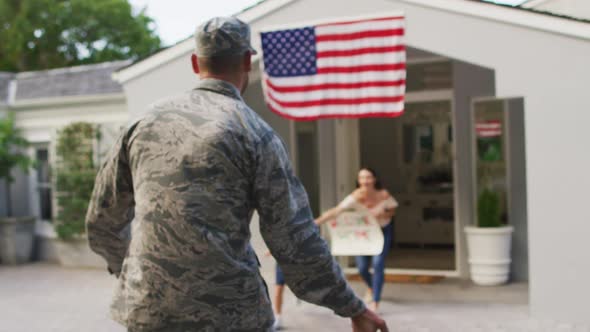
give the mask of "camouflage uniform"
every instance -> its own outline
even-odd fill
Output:
[[[91,248],[106,259],[110,270],[120,277],[112,309],[113,318],[135,331],[272,331],[273,315],[266,286],[259,272],[258,260],[250,244],[249,223],[255,209],[259,213],[261,234],[283,271],[287,284],[299,298],[332,309],[339,315],[348,317],[361,313],[365,306],[352,292],[314,224],[306,193],[300,182],[294,175],[283,143],[276,133],[245,104],[234,85],[220,80],[204,79],[192,91],[155,104],[149,114],[128,128],[114,146],[98,174],[86,221]],[[121,235],[133,217],[130,241]]]

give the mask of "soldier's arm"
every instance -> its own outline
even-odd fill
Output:
[[[127,158],[125,133],[118,140],[111,149],[104,163],[98,173],[86,217],[86,227],[89,243],[92,250],[106,259],[110,272],[119,275],[127,249],[128,238],[122,234],[126,227],[131,222],[134,204],[132,180]]]
[[[282,142],[273,132],[263,138],[258,147],[254,188],[255,198],[260,219],[260,231],[267,245],[283,271],[286,282],[295,295],[306,301],[330,308],[340,315],[346,317],[356,316],[366,310],[361,300],[356,297],[346,281],[340,268],[333,258],[326,243],[320,236],[318,227],[314,223],[306,192],[300,182],[293,173],[286,151]]]
[[[340,215],[343,211],[342,207],[337,206],[332,208],[321,214],[322,215],[315,220],[315,224],[320,225],[324,223],[329,220],[331,220],[335,218]]]

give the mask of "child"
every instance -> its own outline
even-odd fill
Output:
[[[285,284],[283,273],[278,264],[276,265],[275,294],[274,301],[275,320],[274,327],[277,331],[282,328],[282,323],[281,318],[283,299]]]
[[[278,264],[275,264],[275,294],[273,303],[275,316],[275,322],[273,326],[276,331],[282,329],[282,322],[281,317],[283,301],[283,297],[285,285],[285,282],[283,274]],[[271,256],[270,251],[266,251],[264,256],[268,257]]]

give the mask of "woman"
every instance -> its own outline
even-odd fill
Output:
[[[362,278],[368,287],[368,292],[365,298],[369,305],[370,309],[377,312],[379,305],[384,279],[385,260],[392,240],[392,230],[391,219],[394,215],[395,209],[398,205],[395,199],[382,186],[374,170],[367,168],[363,168],[358,172],[357,189],[349,195],[337,206],[327,211],[315,220],[315,224],[320,225],[328,220],[332,220],[344,211],[353,209],[357,211],[371,214],[379,223],[382,229],[384,238],[384,245],[381,254],[371,257],[369,256],[360,256],[356,257],[356,263]],[[369,270],[369,265],[372,257],[374,272],[372,276]]]

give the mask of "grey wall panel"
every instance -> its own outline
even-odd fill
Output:
[[[462,278],[468,278],[468,264],[467,260],[466,239],[463,228],[473,223],[475,214],[473,197],[473,160],[471,126],[472,119],[471,114],[471,103],[473,98],[484,96],[493,96],[495,92],[495,80],[493,70],[488,69],[460,61],[453,61],[453,68],[454,110],[453,119],[456,164],[455,168],[456,188],[457,193],[455,205],[456,209],[455,215],[459,222],[455,231],[456,235],[455,246],[462,249],[457,251],[459,272]]]
[[[524,99],[511,99],[507,101],[507,126],[509,143],[507,147],[508,162],[509,222],[514,228],[514,232],[512,242],[512,253],[511,278],[515,281],[527,281],[529,275],[528,252],[528,234],[527,201],[526,164],[525,137],[524,108]]]

